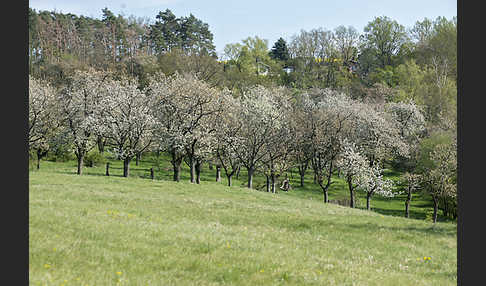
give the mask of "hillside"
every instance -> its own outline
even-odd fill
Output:
[[[205,181],[196,186],[185,181],[177,183],[166,180],[151,180],[134,176],[128,179],[117,176],[104,177],[100,170],[80,176],[75,175],[71,164],[43,162],[40,171],[29,171],[29,278],[32,285],[304,285],[456,285],[457,258],[456,225],[451,223],[440,223],[382,215],[378,213],[327,204],[301,196],[296,192],[272,194]]]

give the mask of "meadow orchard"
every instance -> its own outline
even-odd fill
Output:
[[[29,9],[29,283],[33,285],[403,285],[455,285],[457,281],[457,173],[457,18],[425,19],[408,28],[383,15],[370,20],[361,33],[351,26],[338,25],[333,31],[321,27],[300,31],[286,40],[281,37],[270,50],[267,40],[256,36],[226,45],[218,59],[209,25],[193,15],[178,17],[169,10],[159,11],[153,22],[136,17],[117,16],[105,7],[101,19]]]

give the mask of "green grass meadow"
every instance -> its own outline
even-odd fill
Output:
[[[411,205],[411,219],[403,218],[404,198],[386,199],[374,197],[372,201],[372,211],[322,203],[322,195],[308,174],[305,188],[298,188],[298,175],[293,173],[293,191],[274,194],[245,188],[246,174],[243,169],[233,187],[227,187],[223,171],[221,184],[215,182],[215,170],[209,170],[205,164],[201,185],[190,184],[187,166],[183,169],[180,182],[172,182],[169,162],[164,158],[156,168],[156,179],[151,181],[149,169],[155,164],[148,156],[137,166],[131,162],[131,178],[122,178],[122,162],[111,160],[110,176],[106,178],[104,165],[85,169],[82,176],[76,175],[76,162],[41,162],[40,170],[29,170],[29,285],[395,285],[457,285],[457,225],[444,219],[434,225],[427,217],[432,208],[427,197],[415,195]],[[330,199],[347,197],[347,189],[339,178],[330,190]],[[256,177],[255,185],[263,185],[264,178]],[[360,206],[365,207],[364,195],[360,195]],[[390,177],[399,175],[390,172]]]

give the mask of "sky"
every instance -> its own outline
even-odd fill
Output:
[[[330,31],[340,25],[352,26],[362,33],[365,26],[377,16],[386,16],[396,21],[407,28],[412,27],[416,21],[420,21],[426,18],[433,20],[439,16],[443,16],[449,19],[457,15],[457,0],[409,0],[405,1],[383,0],[337,0],[333,1],[287,0],[250,0],[242,1],[220,0],[114,0],[110,1],[100,0],[30,0],[28,6],[38,11],[45,10],[101,18],[103,8],[107,7],[116,15],[144,17],[154,21],[159,11],[169,9],[178,17],[187,16],[191,13],[196,17],[209,25],[210,30],[214,37],[213,41],[220,56],[226,44],[241,42],[244,38],[257,36],[268,40],[269,49],[281,37],[288,42],[292,36],[299,33],[302,29],[308,31],[312,29],[321,27]]]

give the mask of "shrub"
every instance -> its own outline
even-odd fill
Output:
[[[96,150],[88,153],[85,159],[85,164],[87,167],[91,167],[98,166],[103,164],[107,161],[105,157]]]
[[[47,161],[58,162],[65,162],[69,161],[76,160],[76,157],[74,153],[68,147],[60,145],[54,148],[50,148],[46,158]]]

